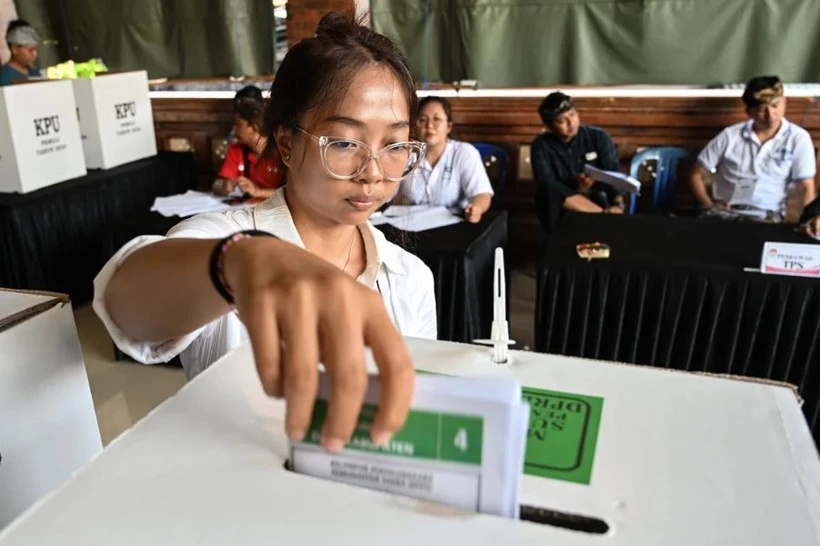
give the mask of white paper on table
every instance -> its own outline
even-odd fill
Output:
[[[586,174],[590,176],[597,181],[605,183],[621,191],[632,194],[640,194],[641,183],[637,180],[628,175],[619,172],[603,170],[587,164],[584,168]]]
[[[415,232],[419,232],[437,228],[462,222],[464,219],[453,214],[445,207],[429,207],[425,210],[405,214],[401,216],[388,218],[387,222],[395,227],[404,231]]]
[[[740,209],[730,208],[730,211],[735,214],[748,217],[760,219],[765,219],[767,216],[767,212],[763,210],[756,209],[752,209],[748,210]]]
[[[216,197],[213,194],[188,190],[186,193],[164,197],[157,197],[154,202],[151,208],[151,212],[157,212],[167,217],[177,216],[186,217],[204,213],[217,213],[240,209],[247,205],[243,204],[232,205],[224,202],[225,197]]]
[[[390,223],[390,218],[386,216],[381,212],[377,211],[370,216],[369,221],[373,226],[378,226],[384,224]]]
[[[382,212],[387,217],[399,217],[421,212],[425,212],[439,207],[437,207],[430,205],[392,205]]]

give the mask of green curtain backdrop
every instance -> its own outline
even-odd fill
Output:
[[[373,28],[395,39],[410,60],[416,78],[432,82],[476,79],[482,87],[511,87],[562,84],[704,84],[723,82],[743,82],[755,75],[773,73],[790,82],[815,82],[820,80],[820,0],[371,0]]]
[[[66,59],[70,55],[75,60],[82,61],[96,57],[102,58],[109,68],[119,70],[146,69],[150,77],[196,77],[269,74],[274,72],[273,37],[273,9],[271,0],[16,0],[18,15],[38,27],[47,39],[57,39],[59,43],[57,47],[47,45],[42,48],[40,66],[46,66]]]

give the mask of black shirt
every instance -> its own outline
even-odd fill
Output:
[[[600,169],[618,171],[619,167],[617,150],[612,140],[606,132],[598,127],[581,125],[574,139],[567,144],[551,133],[544,133],[535,139],[531,147],[531,160],[536,186],[536,211],[545,231],[550,232],[560,214],[565,199],[579,192],[575,178],[584,172],[584,165],[589,164]],[[608,185],[596,183],[593,190],[605,192],[610,203],[619,195],[618,191]]]

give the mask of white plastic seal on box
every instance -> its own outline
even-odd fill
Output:
[[[296,474],[283,468],[290,447],[284,433],[284,405],[264,395],[247,345],[216,363],[119,439],[73,479],[1,533],[0,546],[105,545],[346,544],[434,545],[485,544],[588,546],[820,545],[820,460],[793,391],[779,386],[517,351],[509,367],[492,363],[485,348],[440,342],[408,340],[410,351],[418,368],[455,375],[518,378],[533,409],[521,496],[523,521],[472,513]]]
[[[103,449],[71,307],[66,296],[46,293],[31,293],[0,290],[0,529],[45,495],[59,486]]]
[[[0,87],[0,192],[13,192],[26,193],[87,174],[73,90],[70,80],[33,82]]]
[[[102,73],[93,78],[81,78],[73,80],[86,164],[89,169],[106,169],[155,155],[157,151],[151,102],[148,95],[148,81],[146,71]]]

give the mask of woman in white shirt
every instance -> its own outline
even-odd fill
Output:
[[[419,135],[427,145],[426,155],[417,169],[402,182],[396,203],[411,205],[425,204],[463,210],[467,221],[474,223],[478,222],[491,205],[493,190],[478,150],[472,144],[448,139],[453,127],[450,103],[445,98],[429,96],[420,101],[417,122]]]
[[[426,146],[408,139],[417,101],[413,81],[405,60],[390,40],[340,14],[330,14],[321,20],[315,37],[300,42],[286,54],[273,85],[262,131],[288,168],[288,184],[259,206],[233,213],[203,215],[182,222],[165,237],[141,237],[127,244],[107,264],[96,279],[94,307],[120,349],[144,363],[167,361],[179,353],[189,378],[249,337],[260,378],[267,394],[287,399],[286,431],[292,439],[300,441],[308,427],[318,384],[318,361],[322,362],[331,376],[331,407],[321,443],[330,451],[341,450],[353,431],[367,385],[364,346],[372,349],[381,374],[382,399],[371,437],[382,446],[403,423],[412,395],[414,370],[401,335],[435,339],[436,317],[432,273],[419,259],[390,243],[367,220],[395,192],[400,180],[417,166]]]

